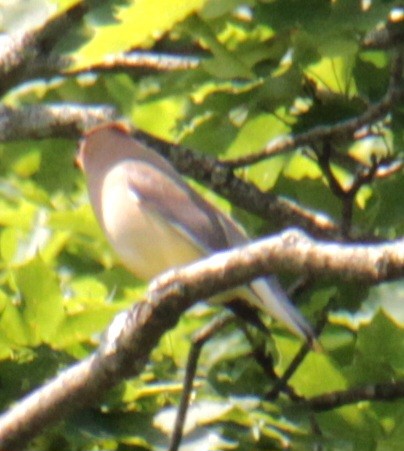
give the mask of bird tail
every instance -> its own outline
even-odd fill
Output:
[[[318,342],[314,331],[311,326],[295,307],[291,303],[286,294],[275,277],[262,277],[252,281],[249,285],[251,289],[252,295],[249,300],[255,304],[260,310],[268,314],[286,325],[291,332],[307,341],[313,349],[318,350],[321,348]]]

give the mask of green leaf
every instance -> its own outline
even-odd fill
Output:
[[[68,349],[75,344],[85,342],[95,342],[94,338],[94,334],[102,332],[108,325],[116,314],[122,309],[122,305],[117,304],[107,305],[101,306],[88,306],[81,312],[71,313],[65,316],[62,322],[58,324],[57,332],[52,341],[53,345],[60,349]]]
[[[311,352],[299,367],[298,371],[294,374],[291,380],[291,384],[297,391],[300,394],[307,397],[319,395],[323,393],[338,390],[342,390],[348,388],[348,382],[341,369],[331,357],[323,353],[317,353]],[[287,340],[282,339],[277,342],[282,356],[283,356],[282,366],[286,364],[287,356],[291,349],[286,348]]]
[[[149,44],[158,36],[170,29],[176,24],[203,7],[205,0],[192,0],[185,2],[179,2],[175,0],[139,0],[116,8],[110,23],[106,24],[101,8],[95,10],[93,14],[89,16],[88,20],[93,30],[93,36],[87,43],[82,46],[78,52],[72,55],[75,61],[74,69],[84,68],[100,61],[109,54],[118,53]]]
[[[213,31],[206,22],[194,15],[193,17],[189,18],[183,27],[193,36],[202,39],[203,43],[212,53],[214,58],[203,61],[202,66],[208,73],[216,77],[225,79],[229,78],[252,78],[253,74],[249,69],[248,65],[243,62],[242,59],[237,57],[234,53],[229,51],[218,39]]]
[[[64,312],[61,294],[56,276],[52,270],[38,257],[27,264],[15,270],[14,274],[16,285],[21,297],[21,311],[25,322],[30,332],[32,343],[50,342],[55,335],[64,317]]]
[[[358,353],[358,358],[367,369],[367,378],[371,378],[380,382],[384,380],[390,380],[395,371],[401,374],[404,372],[404,328],[399,326],[388,317],[384,312],[380,311],[367,326],[361,327],[358,333],[357,349]],[[371,373],[372,377],[369,372],[372,367]]]

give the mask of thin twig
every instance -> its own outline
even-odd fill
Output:
[[[62,73],[69,76],[78,75],[89,72],[95,72],[99,73],[106,72],[118,72],[122,71],[129,72],[135,71],[148,72],[152,71],[165,72],[182,71],[195,69],[199,67],[203,58],[192,55],[177,55],[165,53],[149,52],[141,52],[138,51],[115,55],[106,56],[103,61],[87,67],[79,69],[68,69]]]
[[[375,384],[371,384],[361,387],[332,392],[317,396],[304,401],[304,404],[317,412],[331,410],[342,406],[356,403],[362,401],[385,401],[396,400],[404,397],[404,381],[394,381],[394,382]]]
[[[220,330],[227,326],[232,321],[234,321],[234,317],[227,314],[215,319],[197,333],[193,339],[190,351],[188,355],[187,363],[186,367],[182,394],[180,402],[168,451],[177,451],[182,439],[187,410],[189,405],[190,396],[192,391],[197,367],[197,363],[203,346],[209,340]]]
[[[269,400],[274,400],[279,396],[280,392],[285,391],[285,389],[288,385],[288,382],[293,375],[299,367],[311,349],[308,343],[304,343],[300,349],[284,372],[282,376],[278,378],[276,382],[270,391],[266,394],[265,398]],[[315,330],[315,335],[319,336],[327,323],[327,319],[328,305],[323,311],[320,319],[316,325]],[[292,400],[299,401],[303,399],[298,394],[294,393]]]
[[[350,239],[355,199],[356,195],[363,186],[371,183],[376,176],[378,172],[379,167],[383,166],[386,160],[382,158],[378,160],[376,156],[372,156],[370,167],[359,167],[353,181],[348,188],[344,188],[340,183],[334,174],[331,167],[331,158],[333,154],[331,143],[325,140],[321,150],[315,150],[318,163],[327,181],[332,193],[342,202],[342,211],[341,232],[346,239]]]
[[[383,98],[377,103],[370,106],[362,115],[331,125],[323,125],[315,127],[306,132],[292,136],[277,138],[271,142],[262,150],[256,153],[232,160],[226,160],[225,163],[228,167],[235,168],[254,164],[268,158],[285,153],[300,147],[309,146],[327,140],[334,143],[349,140],[353,138],[356,131],[375,122],[380,120],[388,114],[392,107],[403,95],[401,86],[402,72],[402,55],[398,52],[393,58],[391,65],[391,74],[389,87]]]
[[[273,356],[265,351],[265,346],[262,344],[257,346],[256,340],[254,340],[250,332],[244,327],[241,328],[248,341],[251,347],[252,351],[252,355],[258,364],[259,364],[267,378],[272,381],[278,382],[279,378],[275,371],[274,367],[274,363]],[[286,384],[281,388],[289,397],[291,399],[296,401],[300,399],[292,387]]]

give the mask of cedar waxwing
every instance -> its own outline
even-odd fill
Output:
[[[139,278],[148,281],[160,273],[173,267],[184,265],[218,251],[247,243],[248,237],[235,222],[206,201],[186,184],[170,163],[153,150],[132,138],[128,129],[120,123],[109,123],[94,128],[86,134],[80,145],[77,162],[85,173],[90,201],[96,216],[104,231],[109,242],[126,268]],[[213,301],[227,302],[234,298],[240,298],[285,324],[294,334],[307,340],[311,344],[315,344],[314,332],[299,312],[290,302],[274,276],[257,278],[248,285],[231,290],[214,297]]]

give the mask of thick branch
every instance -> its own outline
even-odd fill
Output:
[[[83,17],[90,7],[91,1],[77,3],[63,12],[50,18],[40,26],[14,34],[4,36],[0,48],[0,95],[25,81],[37,78],[47,78],[61,74],[74,76],[92,71],[99,72],[110,72],[135,71],[140,74],[148,73],[156,71],[172,71],[196,69],[200,64],[203,57],[195,56],[188,56],[146,52],[132,52],[116,55],[107,56],[102,62],[79,70],[69,69],[69,63],[68,59],[52,52],[54,47],[69,29]]]
[[[79,2],[71,7],[61,14],[52,17],[41,26],[33,29],[4,37],[0,49],[0,96],[13,87],[18,85],[23,82],[37,77],[53,75],[59,71],[67,63],[57,55],[52,55],[52,49],[65,32],[84,15],[87,9],[83,2]]]
[[[110,327],[108,335],[114,337],[114,341],[101,346],[98,351],[87,359],[66,370],[55,379],[21,401],[8,412],[0,416],[0,449],[15,450],[25,449],[26,444],[48,426],[67,416],[79,408],[96,403],[101,400],[104,393],[129,375],[137,375],[144,367],[151,351],[163,333],[175,325],[181,313],[191,304],[180,295],[173,299],[169,292],[160,297],[158,302],[137,304],[130,312],[118,316]]]
[[[26,106],[22,108],[0,107],[0,142],[5,142],[13,140],[53,138],[65,138],[78,139],[82,134],[85,129],[107,121],[110,121],[117,118],[117,112],[112,106],[89,106],[78,104],[72,104],[64,103],[59,105],[55,104],[51,105],[38,105]]]
[[[235,175],[227,165],[211,157],[199,154],[180,145],[174,145],[149,135],[140,131],[136,131],[135,138],[141,141],[146,145],[151,147],[169,159],[181,173],[189,176],[203,183],[219,194],[228,199],[235,205],[257,215],[273,224],[281,226],[288,226],[293,225],[301,228],[316,237],[340,240],[341,236],[339,226],[323,214],[311,211],[286,198],[263,192],[252,184],[244,181]]]
[[[126,377],[137,375],[142,371],[151,351],[163,334],[176,324],[181,314],[198,299],[208,298],[218,292],[238,285],[266,273],[286,270],[296,273],[311,273],[319,277],[339,278],[372,282],[394,279],[404,276],[404,240],[371,246],[357,245],[340,245],[317,242],[294,230],[250,244],[245,247],[221,253],[181,269],[168,271],[151,283],[148,296],[149,302],[135,305],[128,313],[118,315],[108,330],[105,341],[94,355],[66,371],[45,386],[26,398],[0,417],[0,449],[14,450],[23,448],[28,441],[38,434],[46,427],[77,409],[100,400],[105,391]]]
[[[135,134],[136,138],[171,160],[180,172],[196,179],[231,201],[236,205],[269,221],[274,224],[285,226],[293,225],[301,228],[314,236],[322,238],[340,239],[340,230],[337,224],[322,214],[318,214],[302,207],[290,200],[260,191],[257,187],[238,178],[230,168],[211,157],[202,155],[182,146],[173,144],[151,136],[138,130]],[[106,106],[94,107],[75,104],[29,106],[19,109],[14,109],[7,107],[0,108],[0,142],[4,142],[23,139],[36,139],[61,137],[74,139],[78,139],[84,130],[96,124],[112,120],[117,116],[116,111],[111,107]]]

